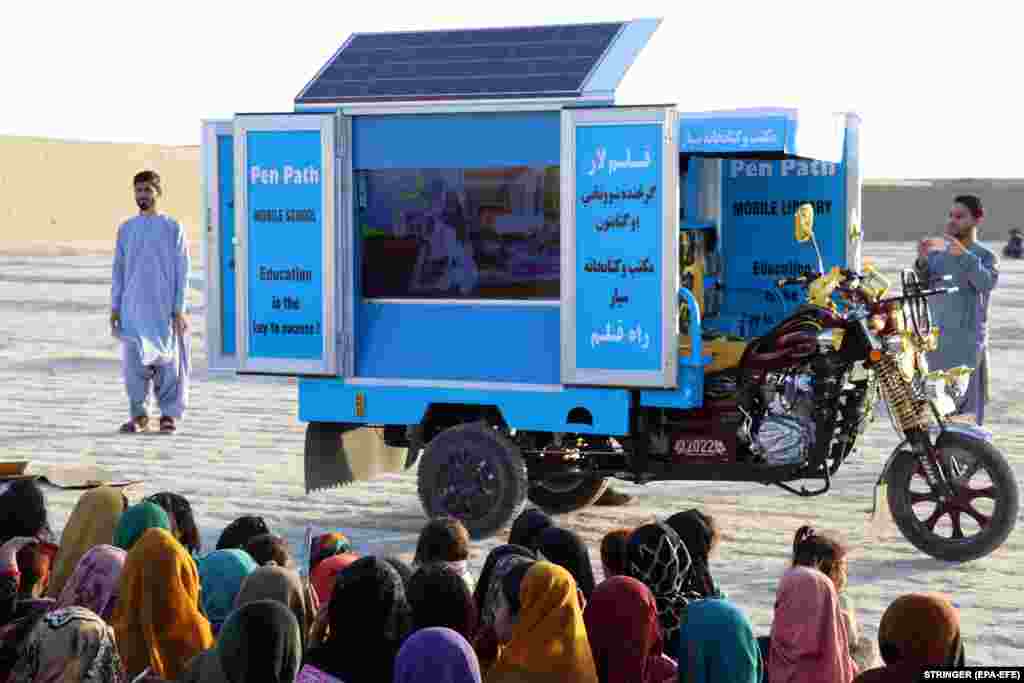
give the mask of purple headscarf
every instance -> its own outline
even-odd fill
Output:
[[[482,678],[477,657],[469,642],[455,631],[447,628],[424,628],[408,638],[399,651],[395,666],[394,683],[481,683]]]
[[[106,621],[110,621],[119,595],[121,573],[127,556],[125,551],[110,545],[97,545],[88,551],[79,561],[73,573],[66,583],[54,605],[53,610],[71,607],[82,607],[92,611]]]

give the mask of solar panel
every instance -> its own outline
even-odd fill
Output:
[[[368,34],[355,34],[296,99],[299,104],[388,101],[428,99],[486,99],[579,96],[588,76],[599,62],[623,27],[623,22],[539,27]]]

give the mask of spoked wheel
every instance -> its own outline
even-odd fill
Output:
[[[429,442],[424,450],[418,472],[418,491],[424,510],[429,517],[448,516],[459,518],[475,540],[492,535],[509,523],[524,508],[527,492],[527,475],[526,466],[517,446],[497,431],[483,423],[460,425],[446,429]]]
[[[918,549],[935,558],[953,562],[969,561],[988,555],[1005,541],[1015,526],[1019,505],[1019,489],[1013,473],[1003,455],[989,443],[947,432],[940,440],[938,447],[951,466],[954,495],[948,498],[932,490],[918,461],[909,450],[902,452],[892,464],[888,478],[888,502],[895,522],[905,537]]]

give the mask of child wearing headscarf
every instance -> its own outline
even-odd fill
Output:
[[[435,563],[422,566],[413,574],[408,587],[408,598],[412,612],[413,631],[434,627],[442,627],[454,630],[467,639],[471,638],[475,635],[477,620],[477,611],[472,595],[463,578],[446,563]]]
[[[570,530],[559,527],[550,527],[541,532],[537,540],[538,551],[549,561],[559,565],[568,570],[572,575],[585,600],[589,600],[595,586],[594,575],[588,549],[579,536]]]
[[[850,656],[846,630],[842,617],[837,594],[832,581],[819,570],[801,566],[789,568],[783,576],[778,589],[770,640],[770,651],[766,669],[770,683],[818,683],[823,680],[832,683],[850,683],[858,672],[858,668]]]
[[[199,654],[191,661],[181,683],[294,683],[302,658],[300,627],[291,611],[279,602],[271,600],[261,600],[248,603],[234,611],[224,624],[215,647]]]
[[[672,529],[662,522],[639,526],[631,535],[628,547],[628,575],[644,583],[651,591],[655,597],[665,650],[670,657],[677,660],[678,636],[680,625],[685,618],[688,601],[700,597],[684,592],[684,586],[692,566],[686,547]]]
[[[332,556],[352,553],[355,549],[346,535],[340,532],[331,532],[315,536],[311,541],[309,564],[309,572],[312,573],[320,562]]]
[[[502,582],[506,574],[517,567],[530,565],[539,559],[537,554],[525,547],[514,545],[502,545],[492,550],[488,555],[476,586],[474,599],[478,612],[478,624],[476,637],[472,641],[482,670],[485,674],[497,659],[500,653],[500,644],[494,627],[497,610],[501,603]]]
[[[83,556],[55,602],[56,609],[75,606],[87,608],[105,620],[110,620],[119,597],[121,576],[127,554],[122,550],[106,544],[95,546]]]
[[[714,580],[709,567],[709,557],[719,542],[720,534],[713,517],[705,514],[696,509],[690,509],[671,516],[666,520],[666,524],[673,529],[685,545],[693,566],[684,585],[684,591],[706,598],[711,597],[725,597]]]
[[[544,530],[555,525],[551,517],[538,508],[526,508],[513,523],[510,533],[508,545],[517,545],[533,550],[537,550],[537,541]]]
[[[801,526],[794,535],[792,566],[803,566],[816,568],[830,578],[837,592],[852,656],[862,670],[875,665],[877,658],[872,641],[861,633],[854,603],[847,593],[849,551],[846,545],[833,535],[819,532],[809,526]]]
[[[125,510],[118,522],[114,536],[114,545],[126,551],[130,551],[136,541],[149,529],[156,529],[171,530],[171,525],[169,517],[165,510],[156,504],[147,501],[132,506]]]
[[[396,661],[393,683],[482,683],[481,671],[475,653],[464,637],[452,629],[436,627],[417,631],[405,642],[399,651]]]
[[[27,683],[75,683],[80,682],[125,683],[126,675],[119,654],[113,631],[98,615],[83,607],[68,607],[50,612],[41,618],[30,633],[9,680]]]
[[[448,564],[466,583],[471,592],[475,587],[475,582],[468,569],[468,561],[470,545],[470,539],[468,531],[461,521],[452,517],[440,517],[429,521],[421,530],[414,558],[414,566],[421,566],[431,563],[443,562]]]
[[[655,600],[649,588],[635,579],[620,575],[607,579],[597,586],[584,611],[584,619],[598,677],[600,683],[673,683],[679,680],[675,663],[665,655]]]
[[[252,602],[269,599],[277,601],[289,608],[296,618],[301,630],[302,652],[306,652],[306,642],[313,625],[318,606],[310,603],[300,575],[292,569],[270,564],[257,569],[244,580],[235,602],[236,609]]]
[[[761,683],[764,668],[759,647],[749,619],[739,608],[723,598],[709,598],[692,602],[688,606],[686,619],[680,629],[678,653],[679,679],[694,683]]]
[[[165,529],[150,528],[140,537],[128,553],[122,573],[121,592],[111,621],[128,677],[134,678],[148,667],[155,676],[167,680],[176,680],[183,674],[186,663],[199,653],[213,646],[214,638],[208,619],[201,613],[199,604],[200,582],[196,564],[187,550]]]
[[[100,545],[112,545],[114,541],[114,533],[120,518],[128,505],[123,492],[113,487],[102,486],[86,491],[78,500],[65,525],[60,538],[60,546],[55,558],[49,584],[46,593],[48,597],[57,598],[62,592],[67,581],[78,565],[83,556],[93,548]]]
[[[965,666],[965,653],[960,631],[960,619],[958,611],[945,596],[932,593],[917,593],[899,597],[884,611],[879,627],[879,649],[885,666],[860,673],[854,683],[893,683],[918,680],[924,669],[943,667],[961,668]]]
[[[232,549],[214,551],[201,559],[198,564],[198,569],[201,586],[201,603],[203,611],[209,621],[215,637],[233,609],[235,601],[244,580],[259,567],[256,563],[244,550]]]
[[[391,565],[375,557],[369,556],[357,560],[339,576],[326,611],[326,635],[318,633],[306,655],[304,665],[316,670],[305,673],[312,679],[319,671],[348,683],[366,683],[392,680],[396,655],[410,630],[410,611],[401,577]]]
[[[487,683],[599,683],[578,597],[578,590],[572,575],[562,567],[548,562],[536,562],[528,567],[520,566],[506,574],[502,582],[502,602],[496,621],[496,629],[500,638],[506,643],[497,662],[487,676]]]

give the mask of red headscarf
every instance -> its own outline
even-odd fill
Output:
[[[859,670],[849,655],[848,637],[842,618],[837,594],[831,580],[817,569],[799,566],[788,570],[783,576],[778,589],[771,635],[771,643],[767,669],[768,679],[775,683],[816,683],[823,681],[838,683],[850,683]]]
[[[600,683],[660,683],[675,676],[675,672],[665,669],[672,663],[663,656],[663,645],[655,598],[648,587],[632,577],[615,576],[604,581],[594,590],[584,612],[584,619]]]
[[[338,574],[359,558],[355,553],[344,553],[328,557],[317,564],[309,578],[321,605],[329,605],[336,578]]]

